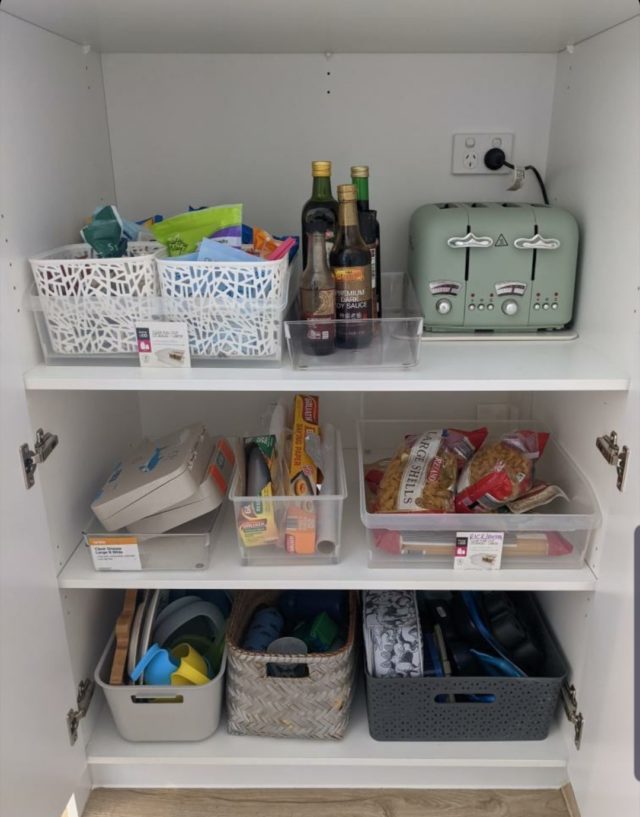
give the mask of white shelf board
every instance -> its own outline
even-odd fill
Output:
[[[353,452],[346,452],[349,494],[344,507],[341,559],[338,564],[317,564],[258,566],[242,565],[237,543],[233,510],[230,504],[225,508],[219,538],[213,545],[209,566],[205,570],[180,571],[98,572],[94,570],[88,549],[80,543],[59,575],[59,586],[64,589],[104,588],[241,589],[388,589],[527,590],[590,591],[596,588],[596,578],[587,565],[565,569],[503,569],[499,571],[456,571],[442,568],[426,569],[413,565],[407,568],[369,568],[368,533],[360,521],[358,488]]]
[[[252,0],[221,7],[206,0],[182,0],[178,16],[172,3],[153,2],[153,25],[149,25],[148,4],[117,0],[102,4],[80,0],[5,0],[6,11],[72,40],[106,52],[276,53],[421,52],[557,52],[633,15],[634,9],[628,0],[586,3],[582,0],[539,0],[534,4],[484,0],[481,13],[472,6],[465,25],[461,20],[459,6],[442,0],[430,0],[418,3],[407,0],[396,0],[390,16],[387,3],[377,0],[352,0],[348,3],[302,4],[295,0],[271,0],[268,17],[265,21],[263,0]]]
[[[356,697],[351,722],[345,738],[340,741],[291,740],[228,735],[224,718],[212,738],[197,742],[134,743],[123,740],[118,734],[108,708],[104,707],[87,748],[88,761],[94,785],[172,785],[276,787],[330,786],[337,787],[387,787],[397,785],[421,787],[454,785],[458,787],[529,786],[558,786],[566,782],[567,748],[558,725],[554,725],[547,740],[527,742],[376,742],[369,735],[364,694],[361,688]]]
[[[266,392],[312,390],[316,392],[432,392],[575,391],[626,391],[629,387],[629,376],[620,365],[611,362],[597,349],[580,338],[575,340],[506,342],[502,341],[429,341],[422,344],[421,361],[415,368],[398,371],[372,368],[357,370],[293,370],[287,360],[279,367],[196,366],[187,370],[164,370],[140,369],[137,365],[123,366],[54,366],[38,365],[24,375],[27,390],[186,391]]]

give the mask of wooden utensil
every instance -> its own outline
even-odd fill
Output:
[[[135,588],[126,590],[122,610],[117,620],[115,627],[115,631],[116,645],[112,663],[109,682],[113,685],[122,685],[124,682],[124,675],[130,639],[131,629],[133,618],[135,611],[138,592]]]

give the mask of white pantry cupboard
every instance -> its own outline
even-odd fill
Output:
[[[312,4],[284,0],[240,3],[58,0],[5,0],[0,11],[0,452],[0,718],[0,814],[57,817],[73,792],[81,808],[92,786],[557,787],[572,783],[583,817],[640,814],[640,787],[633,774],[633,529],[639,524],[640,246],[640,18],[632,0],[566,0],[462,2],[358,0]],[[576,213],[583,232],[575,341],[474,344],[427,342],[415,371],[316,375],[280,369],[199,368],[179,377],[126,367],[44,366],[27,301],[30,255],[74,240],[82,220],[98,203],[116,201],[122,213],[135,218],[210,201],[242,200],[248,220],[281,231],[296,231],[312,158],[332,158],[338,180],[354,161],[370,162],[373,198],[380,211],[386,268],[405,266],[407,219],[417,205],[434,200],[538,200],[531,181],[518,194],[505,193],[506,176],[459,177],[449,173],[453,132],[514,132],[518,162],[534,164],[544,173],[552,200]],[[324,416],[338,424],[351,450],[355,417],[445,416],[459,418],[493,415],[544,420],[587,475],[602,507],[603,521],[582,569],[509,571],[462,578],[447,570],[370,570],[358,517],[356,482],[351,478],[341,565],[277,570],[240,567],[230,527],[215,548],[209,570],[196,574],[94,574],[78,541],[90,498],[116,453],[139,436],[203,417],[218,434],[248,429],[275,394],[302,390],[321,394]],[[361,701],[347,738],[339,744],[295,743],[229,737],[222,728],[211,740],[194,744],[129,744],[118,737],[97,693],[71,746],[66,720],[80,681],[90,676],[117,613],[123,586],[496,588],[537,590],[567,655],[584,723],[581,749],[574,748],[574,728],[561,714],[548,740],[536,744],[384,744],[370,740]],[[60,435],[59,447],[37,471],[35,488],[25,490],[17,451],[40,427]],[[595,438],[614,429],[632,452],[625,490],[617,491],[614,471],[595,449]]]

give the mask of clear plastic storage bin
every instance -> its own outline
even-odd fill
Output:
[[[129,242],[126,258],[95,258],[90,246],[82,243],[67,245],[29,259],[38,294],[30,299],[46,362],[69,361],[104,357],[108,359],[137,357],[136,324],[159,317],[158,289],[155,256],[165,248],[158,241]]]
[[[601,522],[600,510],[591,486],[564,449],[551,435],[542,456],[536,465],[536,479],[561,486],[569,500],[557,499],[552,503],[525,514],[497,513],[474,514],[372,513],[367,506],[367,492],[364,478],[365,466],[393,456],[402,443],[404,435],[442,427],[469,429],[485,426],[489,428],[488,442],[516,428],[542,430],[539,423],[525,420],[487,423],[476,421],[407,420],[397,421],[364,420],[358,422],[358,452],[361,519],[369,534],[371,567],[405,567],[452,568],[456,533],[478,531],[505,532],[502,568],[574,568],[582,565],[593,532]]]
[[[131,533],[127,531],[107,532],[94,517],[83,534],[84,542],[91,552],[94,568],[99,571],[140,570],[202,570],[208,567],[212,544],[221,523],[224,504],[214,511],[184,524],[170,531],[158,534],[148,533]],[[96,553],[96,548],[114,548],[114,558],[110,560],[103,550]],[[134,557],[137,551],[140,567],[137,567]],[[129,560],[125,559],[120,553],[128,554]]]
[[[234,510],[238,543],[243,564],[260,565],[283,565],[315,563],[335,563],[339,561],[343,507],[347,492],[345,469],[340,433],[336,432],[336,492],[332,494],[300,497],[286,496],[268,498],[244,496],[244,478],[240,468],[236,468],[229,494]],[[292,542],[293,534],[306,529],[314,532],[310,546],[305,544],[303,549],[295,550]],[[241,529],[248,524],[260,533],[264,530],[264,536],[252,537],[265,540],[263,544],[247,545]],[[273,529],[273,536],[267,533],[267,523]]]
[[[371,329],[371,342],[367,347],[358,349],[344,349],[336,348],[332,354],[319,356],[307,353],[303,347],[309,325],[303,320],[287,320],[284,325],[288,348],[293,367],[297,369],[315,368],[336,369],[372,367],[393,369],[413,367],[418,363],[423,329],[423,317],[411,283],[407,275],[401,272],[390,272],[382,275],[382,295],[383,317],[365,321],[348,321],[350,326],[360,323],[368,325]],[[342,321],[323,321],[327,326],[335,329]]]
[[[282,352],[282,320],[287,307],[292,264],[287,257],[276,261],[265,261],[258,258],[253,262],[201,262],[162,257],[157,262],[164,319],[185,322],[188,327],[191,353],[193,357],[214,360],[280,361]]]

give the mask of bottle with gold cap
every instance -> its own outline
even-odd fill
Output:
[[[332,167],[330,161],[312,161],[312,167],[313,185],[311,197],[304,206],[302,212],[302,226],[301,233],[303,268],[307,266],[308,236],[310,225],[322,221],[325,225],[325,240],[328,257],[334,242],[337,222],[338,208],[338,203],[333,196],[331,188],[331,171]]]
[[[336,347],[355,349],[368,346],[371,342],[372,332],[370,320],[373,316],[371,270],[371,254],[360,233],[356,201],[356,189],[354,185],[338,185],[339,212],[338,217],[338,228],[333,248],[330,254],[330,264],[335,277],[336,295],[336,317],[339,321],[336,330]]]
[[[358,215],[361,234],[371,253],[372,278],[374,311],[374,317],[382,317],[381,288],[380,239],[380,229],[376,210],[370,209],[369,198],[369,167],[364,165],[351,166],[351,173],[352,183],[356,186]]]

